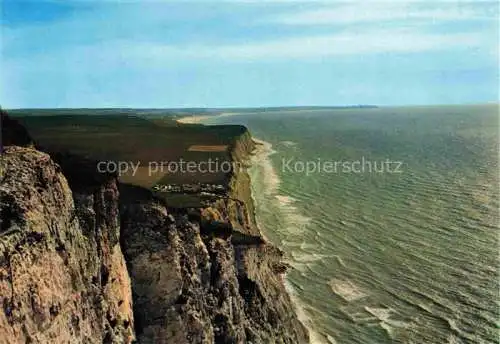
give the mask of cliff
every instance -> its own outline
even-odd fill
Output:
[[[0,343],[128,343],[132,341],[133,316],[132,312],[130,282],[118,241],[119,233],[117,203],[118,196],[116,182],[112,179],[86,192],[72,193],[60,167],[52,161],[48,155],[33,149],[16,146],[8,146],[3,150],[1,163],[2,177],[0,189],[0,216],[1,220],[0,243],[0,302],[3,308],[0,314]]]
[[[119,185],[115,176],[98,174],[93,171],[91,161],[58,152],[43,153],[32,148],[15,146],[30,143],[29,136],[23,131],[23,141],[9,140],[3,150],[0,195],[1,230],[0,235],[0,303],[4,306],[0,316],[0,342],[13,343],[23,342],[130,343],[134,338],[141,343],[308,343],[307,332],[293,312],[293,306],[284,288],[281,273],[287,268],[281,261],[281,253],[264,239],[255,224],[248,174],[243,170],[234,171],[229,177],[229,195],[201,209],[172,209],[148,190],[128,185]],[[231,146],[231,158],[244,164],[254,146],[250,134],[246,130]]]
[[[182,212],[169,208],[153,198],[126,197],[134,202],[122,204],[122,245],[133,284],[135,321],[138,341],[147,343],[308,343],[308,334],[293,312],[293,305],[285,290],[281,273],[285,270],[280,251],[264,241],[255,223],[248,175],[243,169],[233,172],[230,178],[229,197],[218,200],[206,208]],[[231,146],[232,158],[244,164],[253,148],[253,142],[247,130]],[[219,231],[215,230],[216,225],[225,227]]]

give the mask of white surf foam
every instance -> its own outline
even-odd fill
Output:
[[[387,334],[390,338],[394,339],[394,331],[397,329],[403,329],[408,327],[411,325],[407,322],[391,319],[391,316],[396,312],[391,308],[369,307],[364,307],[367,312],[373,315],[380,321],[379,325]]]
[[[253,138],[257,145],[251,160],[253,176],[259,178],[258,183],[263,183],[262,187],[264,195],[270,200],[274,197],[276,207],[279,212],[284,223],[282,227],[289,233],[299,234],[303,233],[304,227],[309,224],[311,219],[301,214],[295,205],[296,199],[288,195],[281,194],[279,190],[281,182],[280,178],[273,165],[270,157],[276,153],[271,144],[265,141],[259,139]],[[254,197],[256,203],[257,201]]]
[[[290,196],[280,195],[276,195],[275,198],[279,201],[280,205],[284,206],[288,206],[292,204],[295,200],[295,199]]]
[[[327,339],[330,344],[337,344],[336,340],[331,336],[329,335],[327,335]]]
[[[297,143],[296,143],[292,141],[280,141],[282,142],[278,142],[282,145],[286,147],[293,147],[297,146]]]
[[[272,149],[272,145],[268,142],[253,138],[253,141],[257,143],[256,150],[255,148],[254,154],[251,159],[251,163],[252,167],[256,168],[262,176],[258,181],[264,184],[263,186],[265,194],[268,195],[277,193],[280,183],[280,179],[273,166],[271,161],[270,156],[276,153],[276,151]]]
[[[302,215],[294,204],[296,201],[293,197],[280,193],[279,189],[281,181],[278,174],[274,168],[270,157],[276,153],[271,144],[265,141],[253,138],[257,145],[251,160],[252,167],[250,173],[252,179],[252,183],[262,183],[258,189],[262,191],[264,197],[252,194],[252,198],[258,210],[259,202],[264,202],[261,206],[271,207],[276,208],[282,222],[284,222],[280,225],[282,234],[286,231],[286,237],[290,242],[290,246],[299,247],[303,244],[303,231],[305,227],[310,221],[310,219]],[[296,309],[298,318],[308,330],[311,344],[327,344],[327,341],[318,333],[314,329],[312,320],[305,310],[298,297],[295,290],[291,284],[285,277],[284,281],[286,289]],[[308,263],[316,261],[323,258],[317,255],[291,251],[289,254],[305,262],[305,268]],[[257,212],[256,216],[259,227],[262,227],[259,221],[259,217]],[[252,191],[255,191],[257,185],[253,185]],[[292,264],[293,269],[299,267]]]
[[[388,321],[393,311],[391,308],[381,308],[371,307],[365,306],[367,307],[364,307],[367,312],[373,315],[378,319],[381,321]]]
[[[348,280],[332,279],[329,284],[333,292],[341,297],[348,302],[355,301],[359,299],[364,298],[368,296],[368,294],[364,293],[360,288],[350,281]]]
[[[311,272],[313,267],[317,262],[321,261],[325,258],[331,256],[321,254],[305,252],[306,251],[290,251],[291,258],[288,263],[292,265],[293,268],[302,273]]]
[[[333,255],[334,258],[335,256],[335,258],[343,268],[347,268],[346,264],[345,263],[341,257],[342,256],[337,255]]]
[[[294,305],[297,316],[300,322],[308,329],[310,344],[328,344],[322,336],[313,329],[313,323],[310,316],[308,315],[297,296],[295,290],[289,282],[285,278],[285,287]]]

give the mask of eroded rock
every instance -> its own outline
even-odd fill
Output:
[[[46,154],[30,148],[7,146],[3,153],[1,163],[3,173],[0,189],[0,217],[1,221],[0,244],[0,303],[4,309],[0,313],[0,339],[7,343],[104,343],[130,343],[133,338],[133,320],[130,282],[118,240],[119,232],[117,212],[111,210],[114,196],[117,208],[116,184],[101,185],[93,194],[81,194],[74,198],[87,201],[74,201],[72,192],[59,166]],[[78,213],[87,214],[79,218]]]

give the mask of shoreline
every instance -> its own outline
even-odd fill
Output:
[[[294,307],[294,311],[298,319],[307,330],[309,337],[309,344],[326,344],[326,341],[321,339],[322,336],[314,330],[312,318],[307,313],[302,303],[298,297],[298,292],[288,278],[288,269],[294,267],[285,260],[284,263],[289,267],[285,272],[281,274],[282,280],[285,290],[289,297]],[[266,188],[271,194],[276,193],[281,181],[275,172],[269,158],[272,155],[276,153],[272,144],[266,141],[256,138],[252,136],[252,140],[255,144],[255,148],[251,155],[251,165],[250,169],[255,168],[259,168],[258,164],[261,163],[260,168],[263,168],[263,162],[269,163],[270,171],[275,178],[272,182],[271,190]],[[259,221],[259,217],[257,211],[257,206],[258,202],[255,196],[255,191],[254,187],[259,181],[254,178],[251,173],[247,172],[250,178],[251,198],[254,208],[253,215],[254,221],[261,236],[268,242],[280,250],[284,252],[282,247],[268,238],[263,231],[264,225]],[[265,173],[265,177],[269,177],[269,173]]]
[[[252,136],[251,139],[254,143],[254,149],[251,153],[250,164],[250,169],[256,165],[254,160],[261,156],[267,157],[266,149],[271,149],[271,144],[265,141],[256,138]],[[258,231],[265,241],[270,243],[277,247],[279,247],[270,240],[265,234],[262,229],[262,225],[259,223],[257,214],[256,207],[257,202],[255,198],[255,193],[252,186],[253,186],[255,182],[252,178],[251,174],[247,171],[250,181],[250,194],[251,200],[253,204],[253,208],[252,217]],[[282,274],[286,276],[286,272]]]
[[[257,206],[258,202],[255,196],[255,191],[254,187],[258,182],[252,174],[251,170],[263,167],[262,162],[268,163],[268,170],[265,175],[271,174],[274,176],[271,188],[265,188],[272,193],[276,193],[280,183],[280,180],[273,167],[270,161],[269,156],[276,153],[271,143],[255,137],[250,134],[250,138],[254,145],[253,149],[250,153],[249,157],[250,167],[245,171],[250,181],[250,200],[253,204],[252,205],[253,210],[251,214],[252,220],[259,234],[262,238],[280,251],[284,252],[280,245],[272,240],[265,234],[264,227],[259,218],[257,211]],[[280,274],[282,284],[285,292],[289,297],[298,320],[307,331],[309,338],[309,344],[326,344],[326,340],[321,340],[321,336],[314,330],[312,320],[305,310],[297,295],[298,291],[293,287],[287,276],[288,269],[292,266],[285,261],[284,262],[288,267],[286,271]],[[181,118],[179,123],[195,123],[204,124],[203,121],[207,119],[231,116],[235,113],[224,113],[214,116],[192,116]]]
[[[269,157],[276,153],[271,143],[255,137],[250,134],[250,138],[254,145],[254,147],[249,156],[250,167],[245,172],[248,176],[250,183],[250,198],[253,210],[251,213],[252,221],[255,225],[257,231],[262,238],[280,251],[284,252],[282,248],[265,234],[264,227],[260,220],[256,209],[258,202],[255,196],[255,191],[254,187],[258,181],[252,176],[251,169],[266,168],[265,177],[272,175],[271,180],[271,185],[265,188],[269,195],[276,194],[281,181],[275,171]],[[293,287],[287,276],[288,272],[286,271],[281,274],[281,282],[285,292],[288,296],[294,308],[294,311],[299,321],[306,330],[309,337],[309,344],[326,344],[327,342],[321,339],[323,337],[314,330],[312,320],[305,310],[304,306],[297,296],[298,291]],[[222,113],[222,114],[211,116],[189,116],[181,118],[177,121],[184,124],[189,123],[204,124],[203,120],[212,119],[234,115],[233,113]],[[291,267],[285,260],[285,264]]]
[[[217,114],[209,115],[189,115],[180,117],[175,119],[176,122],[182,124],[204,124],[203,122],[206,120],[212,119],[216,119],[222,117],[228,117],[233,116],[239,114],[235,112],[222,112]]]
[[[41,181],[49,195],[63,196],[68,202],[68,211],[60,214],[53,211],[52,202],[43,214],[49,216],[53,223],[73,223],[75,211],[80,224],[100,222],[88,214],[88,197],[99,197],[98,212],[108,226],[100,226],[93,246],[86,247],[85,242],[65,246],[70,255],[84,258],[101,257],[106,261],[96,261],[88,271],[76,265],[69,268],[57,261],[53,266],[69,272],[81,273],[83,278],[93,281],[94,276],[101,276],[97,282],[102,288],[96,290],[103,300],[107,300],[109,286],[124,282],[128,288],[119,299],[129,301],[120,308],[128,307],[127,314],[115,316],[114,308],[103,308],[95,316],[97,323],[112,322],[102,314],[112,314],[117,330],[131,333],[140,342],[159,342],[172,339],[183,342],[201,342],[211,337],[217,342],[250,342],[269,343],[282,341],[289,343],[310,343],[308,330],[293,312],[296,308],[283,283],[280,273],[283,269],[280,251],[270,243],[264,246],[259,237],[262,232],[255,222],[250,178],[245,170],[233,170],[228,190],[235,195],[241,196],[214,202],[212,211],[217,217],[215,224],[203,222],[202,213],[190,212],[188,206],[173,208],[150,193],[144,194],[143,186],[122,189],[115,173],[97,179],[92,175],[75,178],[82,169],[92,171],[94,162],[64,156],[58,160],[61,165],[56,185]],[[243,134],[232,136],[236,139],[230,157],[244,163],[255,147],[249,132],[244,127]],[[53,175],[50,169],[42,173],[36,158],[32,166],[20,166],[38,176]],[[15,191],[19,185],[36,188],[36,183],[19,183],[12,172],[13,197],[24,193]],[[53,227],[41,226],[51,243],[58,243],[57,236],[52,239]],[[55,289],[72,296],[77,287],[71,285],[70,289],[63,287]],[[36,315],[28,308],[25,313],[36,321],[37,328],[42,328]],[[101,341],[110,333],[106,330],[94,332]],[[36,193],[36,204],[43,203],[43,192]],[[234,229],[241,230],[243,236],[230,237]],[[24,150],[21,156],[14,156],[15,161],[26,161]],[[114,254],[110,257],[100,253],[101,248]],[[52,166],[59,166],[54,160],[44,158]],[[110,299],[110,305],[120,305],[118,300]],[[48,244],[49,253],[59,249]],[[33,291],[27,289],[26,297],[32,297]],[[63,193],[56,186],[67,185]],[[163,234],[164,225],[168,226],[168,235]],[[25,207],[22,198],[13,198]],[[160,321],[164,325],[159,332],[157,325]],[[84,293],[96,292],[95,288],[89,291],[82,289]],[[83,303],[80,309],[84,312],[87,306]],[[86,236],[71,235],[83,240]],[[50,327],[54,320],[47,318]],[[219,223],[217,219],[224,219],[224,224]],[[115,260],[119,263],[109,267]]]
[[[186,116],[175,119],[176,122],[182,124],[203,124],[200,122],[215,116],[201,115],[189,115],[191,116]]]

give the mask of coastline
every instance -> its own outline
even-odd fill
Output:
[[[186,124],[202,124],[201,122],[213,116],[201,115],[193,115],[189,116],[185,116],[177,119],[176,120],[177,123]]]
[[[205,121],[212,119],[216,119],[222,117],[228,117],[233,116],[239,114],[235,112],[222,112],[217,114],[211,115],[191,115],[180,117],[174,120],[178,123],[183,124],[205,124]]]
[[[262,169],[262,174],[267,180],[267,184],[264,192],[276,198],[281,197],[278,193],[278,188],[281,182],[270,160],[270,156],[276,153],[271,143],[254,137],[251,137],[255,144],[255,148],[251,157],[251,165],[250,169]],[[294,307],[294,311],[302,325],[307,329],[309,337],[309,344],[328,344],[323,340],[321,335],[314,330],[312,320],[306,311],[304,306],[297,296],[298,291],[293,287],[293,283],[288,278],[288,270],[282,274],[282,281],[286,291],[291,300]],[[262,237],[280,250],[282,250],[281,245],[267,237],[263,229],[265,226],[259,218],[257,210],[259,202],[256,196],[256,184],[261,183],[266,184],[266,180],[259,180],[255,173],[249,173],[251,186],[251,198],[254,205],[253,217],[258,230]],[[291,264],[285,260],[285,264],[291,266]]]
[[[267,181],[256,178],[253,172],[259,169],[263,169],[262,174],[270,184],[264,187],[265,191],[268,196],[279,196],[278,191],[280,180],[273,166],[269,157],[276,153],[271,143],[255,137],[250,134],[250,139],[253,145],[253,149],[249,153],[248,159],[250,163],[250,168],[243,173],[247,175],[249,181],[251,209],[250,214],[251,220],[255,225],[255,229],[263,240],[282,252],[281,245],[268,237],[263,229],[265,226],[259,218],[257,210],[258,201],[256,195],[257,190],[254,186]],[[297,295],[297,291],[287,277],[288,273],[286,269],[280,276],[281,283],[284,291],[289,298],[293,307],[293,310],[298,320],[306,330],[308,335],[308,344],[327,344],[318,333],[314,331],[311,318],[308,316],[302,304]],[[211,125],[203,122],[208,119],[217,119],[221,117],[226,117],[234,115],[234,113],[223,113],[223,114],[212,116],[189,116],[176,120],[180,123],[194,123]],[[289,268],[292,266],[284,259],[284,264]]]
[[[34,205],[40,203],[51,223],[73,223],[83,226],[83,235],[98,233],[98,237],[89,242],[97,242],[97,247],[87,247],[82,251],[83,243],[74,249],[69,245],[65,247],[72,256],[95,261],[91,268],[96,270],[88,271],[76,266],[69,271],[81,272],[91,288],[96,282],[102,289],[91,291],[109,302],[93,317],[99,323],[102,315],[110,313],[114,317],[101,319],[127,344],[132,335],[139,342],[158,342],[199,343],[206,342],[243,343],[247,342],[262,343],[284,342],[301,344],[310,343],[308,330],[298,319],[293,302],[284,285],[282,273],[286,268],[282,260],[282,253],[272,244],[263,240],[262,233],[255,223],[250,178],[245,170],[235,170],[230,177],[229,186],[230,197],[218,200],[206,209],[220,220],[212,224],[203,221],[201,211],[172,207],[141,188],[119,183],[115,174],[100,178],[90,174],[81,176],[81,169],[95,169],[93,161],[57,155],[57,151],[47,152],[57,159],[52,162],[49,156],[42,160],[54,165],[61,163],[60,182],[53,185],[44,181],[39,183],[48,186],[42,191],[32,192]],[[254,147],[254,142],[247,128],[238,125],[240,130],[232,145],[231,158],[243,163],[247,162]],[[37,160],[22,168],[41,176],[52,176],[55,172],[44,166],[40,173]],[[57,234],[50,225],[45,222],[41,225],[51,243],[58,243]],[[39,315],[29,308],[21,310],[29,321],[40,322]],[[108,330],[88,325],[98,329],[94,334],[100,343],[110,336]],[[64,204],[49,208],[42,198],[49,194],[48,199],[67,200]],[[107,294],[117,283],[121,286],[120,302]],[[75,288],[72,283],[69,289],[62,287],[54,288],[66,299],[66,294],[73,295]],[[35,188],[29,183],[17,183],[15,174],[10,173],[13,193],[19,185]],[[82,297],[82,302],[75,305],[83,316],[88,298]],[[33,149],[29,148],[13,158],[24,161]],[[64,270],[64,261],[59,259],[51,265]],[[111,258],[99,252],[101,248],[114,254]],[[124,317],[114,316],[115,305],[121,313],[125,313]],[[53,318],[45,317],[43,325],[53,323]],[[49,253],[58,251],[59,246],[49,247]],[[29,213],[20,213],[18,217],[29,218]],[[75,213],[79,222],[72,222],[75,218],[68,218]],[[68,185],[62,191],[57,187],[62,184]],[[54,208],[70,209],[61,213]],[[66,312],[61,319],[73,314]],[[93,190],[99,186],[98,196]],[[72,341],[81,342],[81,336],[77,338]],[[80,229],[72,226],[69,231]],[[29,288],[26,297],[31,297]],[[64,277],[57,276],[56,282]],[[35,330],[30,336],[38,335]],[[16,191],[14,195],[25,194]],[[25,201],[19,198],[19,204]]]

